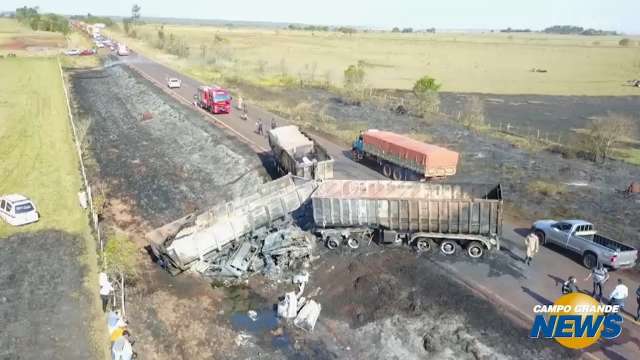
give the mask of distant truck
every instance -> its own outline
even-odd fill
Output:
[[[289,125],[269,130],[268,136],[269,142],[278,170],[282,174],[292,173],[290,174],[308,179],[319,180],[329,179],[333,178],[333,171],[334,161],[329,155],[325,149],[301,131],[297,126]]]
[[[368,130],[358,136],[352,146],[353,159],[359,161],[366,159],[375,162],[384,176],[397,180],[419,180],[451,176],[456,174],[459,157],[459,153],[435,145],[427,144],[393,132],[374,130]]]
[[[198,106],[214,114],[227,113],[231,113],[231,102],[232,98],[227,90],[219,86],[202,86],[198,87],[197,93],[194,97],[197,105]]]
[[[124,44],[119,43],[117,49],[117,54],[120,56],[127,56],[129,55],[129,51],[128,47]]]
[[[592,223],[582,220],[540,220],[533,223],[532,229],[543,244],[554,244],[567,249],[581,256],[584,267],[591,269],[596,266],[599,262],[606,266],[616,269],[621,268],[633,267],[637,259],[637,250],[632,247],[598,234],[595,229]]]
[[[503,205],[501,189],[500,185],[456,184],[438,184],[413,182],[341,180],[328,180],[321,183],[311,197],[316,235],[322,239],[328,247],[332,249],[345,244],[353,249],[359,247],[360,243],[375,240],[380,243],[402,243],[414,246],[420,251],[428,251],[438,246],[445,255],[452,255],[462,247],[472,259],[481,257],[486,250],[499,248],[502,231]]]

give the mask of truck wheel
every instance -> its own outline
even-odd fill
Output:
[[[336,249],[339,245],[339,241],[332,237],[329,237],[326,242],[326,246],[330,249]]]
[[[596,255],[590,252],[588,252],[583,255],[583,264],[586,268],[591,269],[592,269],[597,266],[597,260],[598,262]]]
[[[400,181],[398,180],[402,180],[402,169],[395,167],[393,170],[393,180]]]
[[[483,256],[484,250],[483,244],[477,241],[472,241],[466,246],[467,254],[472,258],[479,258]]]
[[[456,242],[452,240],[445,240],[441,242],[440,247],[441,252],[446,255],[451,255],[455,254],[456,251],[458,246]]]
[[[352,158],[354,161],[358,161],[362,159],[360,157],[358,151],[354,150],[352,150]]]
[[[535,230],[534,234],[538,237],[539,241],[544,245],[546,245],[546,237],[544,232],[540,230]]]
[[[360,245],[360,241],[357,239],[350,237],[347,241],[347,245],[352,249],[358,249]]]
[[[431,239],[420,237],[415,240],[415,245],[416,249],[420,252],[426,252],[432,249],[433,247],[433,243]]]
[[[390,165],[386,164],[384,164],[382,168],[383,174],[386,177],[391,177],[392,173],[392,170]]]

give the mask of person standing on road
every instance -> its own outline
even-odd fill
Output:
[[[102,303],[103,312],[106,312],[108,307],[109,303],[110,296],[114,289],[111,284],[106,273],[102,272],[99,275],[99,281],[100,291],[99,291]]]
[[[637,323],[639,320],[640,322],[640,285],[636,290],[637,309],[635,321],[636,319]]]
[[[530,265],[532,258],[536,255],[539,250],[539,239],[537,235],[533,232],[530,232],[525,239],[526,249],[526,256],[525,261],[524,259],[525,264]]]
[[[242,110],[243,108],[243,100],[242,96],[239,96],[237,102],[237,108],[238,110]]]
[[[605,283],[609,278],[609,275],[607,270],[602,263],[598,262],[597,266],[593,268],[585,280],[586,282],[589,278],[593,278],[593,290],[591,296],[595,298],[599,301],[601,300],[603,292],[603,287]]]
[[[570,276],[562,285],[562,289],[561,290],[563,295],[576,292],[578,291],[578,289],[576,285],[576,279],[574,276]]]
[[[257,132],[259,135],[263,135],[264,134],[263,129],[263,123],[261,119],[259,117],[256,123],[257,127]]]
[[[271,129],[275,129],[277,126],[277,124],[275,118],[272,118],[271,125]]]
[[[628,296],[628,287],[624,284],[622,279],[620,277],[618,280],[618,285],[614,289],[610,295],[610,305],[619,305],[621,310],[624,308],[625,301]]]

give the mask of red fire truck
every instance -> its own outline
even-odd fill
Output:
[[[232,98],[228,91],[218,86],[200,86],[195,97],[197,105],[202,108],[214,114],[225,113],[231,113],[231,102]]]

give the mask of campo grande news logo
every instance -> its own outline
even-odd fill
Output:
[[[605,339],[614,339],[621,335],[623,319],[618,305],[607,305],[601,304],[590,296],[580,293],[569,293],[558,298],[553,305],[537,305],[532,309],[536,314],[534,322],[530,332],[530,338],[552,338],[565,347],[573,349],[581,349],[592,345],[598,341],[601,337]]]

